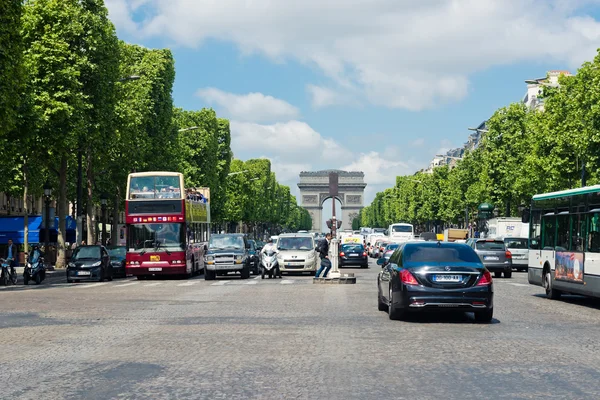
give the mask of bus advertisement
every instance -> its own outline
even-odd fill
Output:
[[[128,178],[125,214],[126,220],[126,274],[135,276],[139,279],[159,275],[173,275],[190,277],[203,270],[204,249],[209,239],[210,225],[210,209],[208,189],[185,189],[183,175],[175,172],[145,172],[130,174]]]
[[[529,245],[528,280],[530,284],[542,286],[548,298],[557,299],[563,294],[576,294],[600,298],[600,185],[587,187],[537,195],[533,196],[530,210],[524,214],[522,222],[529,223]]]

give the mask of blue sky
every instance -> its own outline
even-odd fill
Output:
[[[176,105],[187,109],[214,108],[219,115],[232,120],[233,151],[238,158],[268,157],[279,179],[296,193],[299,171],[329,168],[363,170],[367,180],[366,204],[377,192],[393,185],[397,175],[409,174],[427,166],[434,155],[445,149],[461,146],[469,134],[467,127],[479,124],[498,108],[521,100],[527,88],[523,80],[545,76],[547,70],[566,69],[574,73],[582,62],[593,58],[600,43],[599,0],[432,0],[420,2],[409,0],[305,0],[301,2],[258,0],[105,0],[120,38],[149,47],[170,47],[175,55],[177,75],[173,94]]]

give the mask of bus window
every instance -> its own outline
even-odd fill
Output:
[[[567,213],[563,215],[560,215],[556,217],[557,223],[557,233],[556,250],[566,251],[570,251],[570,217]]]
[[[529,237],[530,237],[529,245],[530,249],[540,249],[541,233],[541,210],[532,210],[531,214],[530,227],[530,233]]]
[[[555,246],[556,224],[556,216],[552,214],[553,215],[546,215],[542,217],[542,248],[548,250],[554,250]]]
[[[600,252],[600,213],[593,213],[587,214],[588,228],[588,239],[587,241],[588,251],[598,253]]]
[[[571,216],[572,224],[571,246],[571,250],[580,252],[584,251],[585,224],[585,214],[576,214]]]

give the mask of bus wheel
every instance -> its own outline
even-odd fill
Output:
[[[546,271],[545,269],[544,280],[544,285],[546,293],[547,298],[554,300],[556,300],[560,298],[562,293],[558,290],[553,288],[552,283],[552,279],[551,272],[548,268]]]

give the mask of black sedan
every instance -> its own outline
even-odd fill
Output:
[[[91,280],[101,282],[105,279],[111,281],[113,278],[113,268],[110,262],[110,258],[107,251],[103,246],[92,245],[90,246],[81,246],[75,249],[66,270],[67,278],[67,282],[86,280]]]
[[[363,268],[368,268],[368,256],[365,247],[361,244],[351,243],[341,245],[339,256],[339,263],[340,267],[350,265],[359,265]]]
[[[377,278],[378,292],[378,307],[380,311],[388,311],[390,319],[403,319],[408,311],[433,310],[460,310],[474,313],[477,322],[491,322],[493,315],[493,286],[491,274],[484,266],[479,257],[472,248],[464,244],[443,242],[409,242],[400,246],[393,254],[386,265],[383,259],[377,261],[383,267]]]
[[[114,276],[125,277],[126,275],[125,265],[126,261],[126,246],[115,246],[107,248],[109,254],[110,260],[113,270]]]

